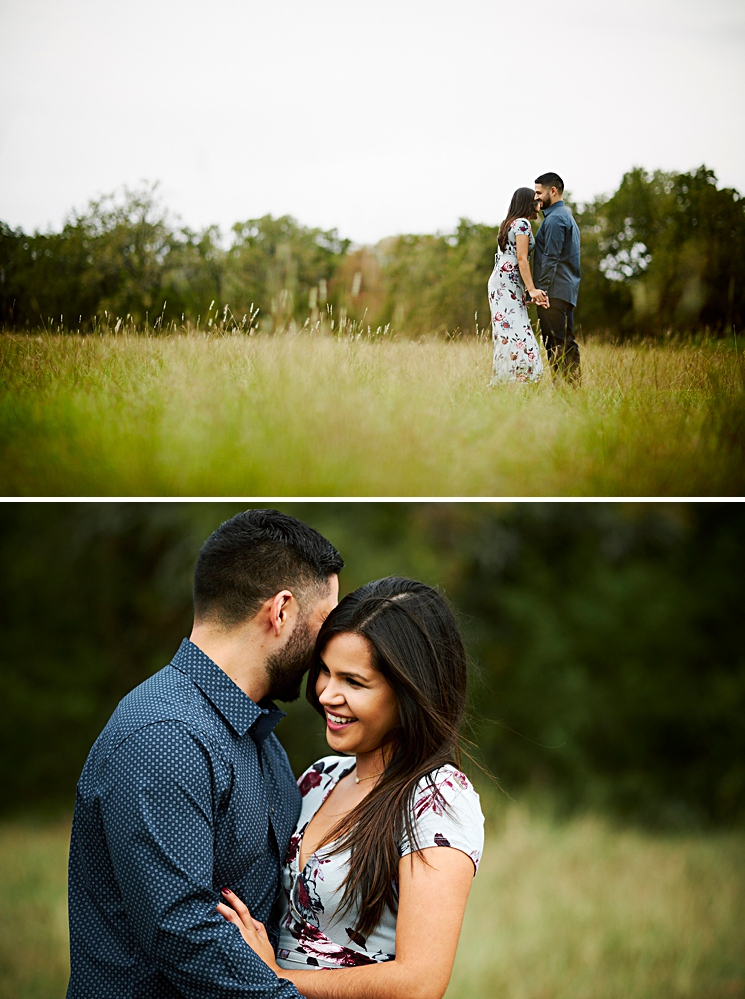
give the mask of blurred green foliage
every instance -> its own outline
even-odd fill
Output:
[[[227,238],[214,226],[197,233],[178,225],[161,203],[155,186],[93,201],[84,213],[71,217],[60,232],[26,234],[0,222],[0,322],[7,327],[46,327],[62,330],[119,328],[123,324],[154,329],[233,324],[243,330],[295,328],[321,321],[384,328],[413,335],[432,332],[472,332],[490,325],[485,288],[495,252],[497,228],[462,220],[452,234],[391,236],[372,247],[355,248],[336,232],[303,227],[290,217],[252,219],[235,225]],[[637,167],[624,176],[618,191],[574,210],[582,232],[582,282],[576,320],[585,333],[608,331],[616,336],[655,335],[671,330],[728,332],[745,324],[745,199],[732,189],[717,187],[715,174],[704,166],[691,173],[648,173]]]
[[[688,330],[704,327],[729,332],[734,326],[741,330],[745,318],[745,199],[733,189],[717,187],[714,172],[702,166],[694,172],[676,175],[657,171],[650,175],[638,167],[625,175],[617,192],[610,198],[600,198],[585,207],[579,217],[582,228],[583,282],[581,289],[581,320],[587,328],[602,327],[604,316],[612,316],[618,331],[654,333],[667,329]]]
[[[592,807],[627,820],[672,827],[736,823],[745,818],[745,647],[742,642],[741,599],[745,510],[741,504],[622,504],[592,503],[460,504],[317,503],[281,505],[325,533],[343,553],[342,593],[378,576],[403,573],[443,587],[460,613],[473,663],[471,740],[475,751],[512,797],[536,791],[566,811]],[[0,691],[4,710],[0,736],[0,808],[6,812],[48,807],[71,807],[77,777],[89,748],[121,695],[169,661],[191,624],[190,578],[200,542],[222,521],[242,507],[234,503],[5,504],[0,508],[1,616],[4,649]],[[322,723],[303,699],[290,706],[278,732],[297,772],[326,751]]]
[[[223,303],[229,303],[235,320],[248,331],[253,315],[265,310],[267,330],[284,324],[307,305],[307,288],[328,281],[350,244],[331,232],[303,228],[288,217],[251,220],[234,225],[231,245],[226,249],[219,230],[214,225],[198,233],[177,225],[159,199],[156,185],[93,201],[85,212],[68,220],[61,233],[27,235],[0,222],[0,316],[3,323],[16,327],[45,325],[60,329],[116,328],[117,320],[157,330],[169,322],[212,325],[212,320],[228,317]]]

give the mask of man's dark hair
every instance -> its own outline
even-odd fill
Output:
[[[228,627],[237,625],[255,615],[263,603],[283,589],[291,590],[303,610],[310,597],[327,587],[329,579],[343,568],[344,562],[332,544],[314,529],[293,517],[271,509],[250,509],[231,518],[214,531],[201,548],[195,568],[193,592],[195,619],[211,620]]]
[[[552,172],[548,172],[541,175],[535,179],[535,183],[543,186],[544,188],[549,189],[555,187],[561,195],[564,190],[564,183],[562,179],[557,173]]]

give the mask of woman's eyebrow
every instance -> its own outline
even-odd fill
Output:
[[[351,670],[336,670],[335,672],[338,676],[346,678],[351,678],[365,682],[370,682],[371,677],[360,674]],[[321,666],[330,672],[331,670],[321,655],[318,658]]]
[[[370,677],[355,672],[350,670],[337,670],[336,672],[338,676],[348,678],[353,678],[365,682],[370,682]]]

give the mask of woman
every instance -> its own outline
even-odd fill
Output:
[[[528,258],[534,247],[534,239],[529,220],[537,219],[539,202],[531,188],[519,188],[513,195],[506,217],[500,226],[498,236],[498,251],[495,257],[495,266],[488,283],[489,300],[492,319],[493,365],[490,385],[512,382],[534,382],[539,380],[543,372],[543,363],[527,310],[527,301],[532,300],[540,306],[549,307],[549,301],[546,292],[535,288]]]
[[[483,848],[483,817],[476,792],[459,769],[459,729],[464,717],[466,693],[466,656],[457,626],[444,598],[429,586],[394,577],[370,583],[348,595],[331,613],[320,630],[308,679],[307,698],[325,720],[327,741],[336,754],[318,761],[299,778],[302,807],[283,873],[283,907],[276,959],[262,923],[253,921],[245,906],[229,891],[218,908],[277,975],[290,980],[308,999],[330,999],[341,994],[347,999],[441,998],[448,984],[468,894]],[[322,968],[346,969],[342,979],[317,973]]]

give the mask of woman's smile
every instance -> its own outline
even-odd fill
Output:
[[[331,713],[330,711],[326,710],[326,714],[327,726],[333,730],[337,731],[346,728],[351,724],[358,720],[354,718],[345,717]]]

